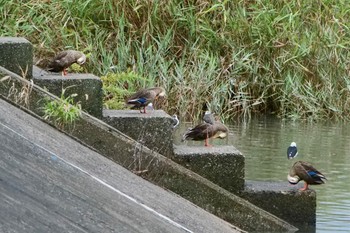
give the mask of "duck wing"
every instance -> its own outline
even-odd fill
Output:
[[[81,59],[80,64],[82,64],[85,62],[86,56],[81,52],[73,50],[66,50],[57,54],[51,61],[48,67],[48,70],[56,72],[59,72],[66,68],[67,68]]]
[[[68,60],[69,51],[62,51],[55,56],[50,63],[49,62],[48,69],[49,71],[58,72],[62,71],[73,63],[75,62],[70,63],[69,58]]]
[[[309,163],[301,161],[295,163],[295,168],[296,173],[301,179],[310,184],[323,184],[326,179],[326,177],[314,167]]]
[[[153,101],[156,95],[156,93],[152,90],[144,89],[142,89],[140,90],[131,96],[127,99],[127,104],[131,104],[135,106],[133,107],[141,107],[146,106]]]
[[[199,124],[193,128],[190,128],[183,136],[183,140],[192,140],[199,141],[204,140],[213,136],[212,125],[207,123],[203,123]]]

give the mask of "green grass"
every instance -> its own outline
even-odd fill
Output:
[[[164,86],[168,93],[168,102],[165,108],[170,114],[175,113],[190,120],[196,119],[204,103],[208,103],[211,110],[216,112],[226,119],[238,116],[248,117],[252,114],[272,113],[284,118],[317,120],[326,119],[349,119],[350,82],[349,78],[350,18],[350,2],[342,0],[312,1],[279,1],[267,0],[245,1],[189,1],[107,0],[103,1],[91,0],[53,0],[49,1],[35,0],[22,1],[10,0],[0,0],[1,27],[0,31],[2,36],[24,36],[34,44],[36,59],[48,57],[63,49],[73,48],[89,54],[89,59],[83,70],[101,76],[113,75],[126,77],[132,72],[128,81],[133,82],[132,77],[144,77],[149,81],[141,83],[138,78],[130,87],[155,85]],[[117,103],[106,102],[106,106],[120,108]],[[134,90],[121,90],[119,97],[126,91]]]
[[[72,94],[68,96],[65,96],[65,90],[67,89],[63,89],[61,94],[60,99],[56,100],[57,99],[46,99],[45,102],[43,109],[44,115],[44,119],[49,120],[55,125],[59,127],[59,128],[63,127],[67,125],[70,126],[74,126],[75,121],[79,119],[81,115],[81,107],[80,103],[74,103],[74,98],[77,94]]]
[[[104,108],[109,109],[122,109],[126,108],[125,103],[126,98],[138,90],[145,86],[151,86],[151,80],[143,77],[131,71],[127,72],[115,73],[108,73],[107,75],[100,77],[103,83],[104,99]]]

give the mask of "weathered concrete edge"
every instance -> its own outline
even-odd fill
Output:
[[[77,94],[73,99],[75,103],[80,103],[82,109],[92,115],[98,118],[102,118],[103,100],[102,82],[100,78],[92,74],[86,74],[72,73],[64,77],[59,74],[58,75],[50,74],[38,67],[33,66],[33,76],[32,78],[35,84],[47,90],[51,93],[57,96],[61,96],[63,89],[65,93],[64,96],[69,96],[72,94]]]
[[[83,112],[81,120],[77,121],[73,129],[70,127],[63,129],[64,132],[103,155],[132,171],[160,186],[168,189],[191,201],[206,210],[231,223],[245,230],[252,231],[266,231],[295,232],[297,228],[241,198],[223,189],[193,172],[179,165],[167,158],[157,153],[152,151],[140,144],[103,122]],[[38,118],[42,114],[40,109],[41,101],[43,97],[57,98],[29,81],[24,79],[19,76],[0,67],[0,73],[12,77],[4,80],[0,76],[0,94],[19,105],[27,108],[35,114]],[[15,95],[8,95],[8,91],[11,87],[20,88],[25,87],[31,90],[27,99],[18,101]],[[94,135],[90,135],[93,131]]]
[[[288,186],[288,182],[272,181],[258,181],[246,180],[244,191],[238,194],[241,197],[256,205],[257,206],[298,227],[301,232],[315,232],[316,226],[316,198],[317,194],[315,190],[311,189],[304,191],[298,191],[303,186],[300,184],[292,187]],[[275,203],[272,206],[271,203]]]
[[[244,178],[245,174],[245,157],[233,146],[228,146],[212,147],[208,149],[204,149],[204,147],[199,147],[180,145],[174,145],[174,153],[171,159],[177,163],[191,170],[218,185],[231,192],[236,194],[244,190],[245,180]]]
[[[33,60],[33,47],[30,41],[23,37],[0,37],[0,51],[1,55],[0,60],[0,66],[3,66],[15,73],[19,75],[26,76],[26,78],[32,78]]]

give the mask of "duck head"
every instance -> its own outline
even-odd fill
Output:
[[[86,62],[86,57],[83,53],[81,57],[77,59],[77,64],[82,65]]]
[[[223,139],[227,137],[227,132],[221,132],[218,134],[218,138]]]
[[[157,90],[158,94],[156,95],[159,97],[165,97],[166,95],[165,89],[161,87],[158,87]]]
[[[288,174],[287,178],[289,183],[294,185],[298,183],[300,181],[300,177],[296,176],[291,176]]]

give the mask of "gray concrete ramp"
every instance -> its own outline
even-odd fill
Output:
[[[240,232],[237,228],[176,195],[148,182],[88,148],[23,111],[0,99],[0,232]]]

